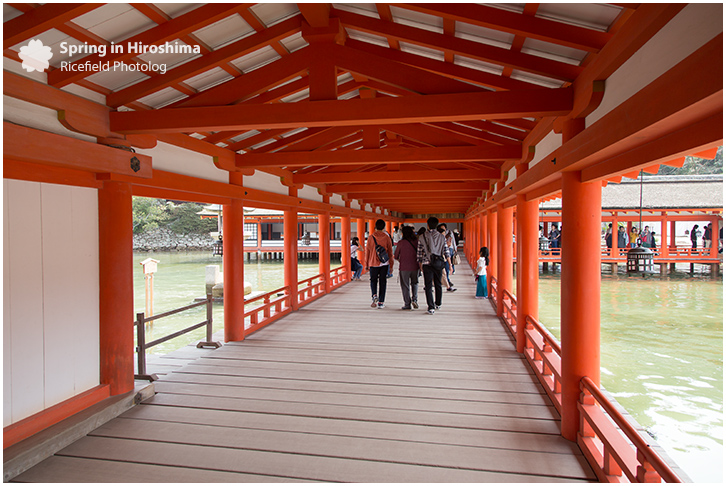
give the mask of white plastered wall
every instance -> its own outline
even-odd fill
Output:
[[[600,105],[586,120],[586,125],[589,126],[687,57],[723,31],[723,5],[719,3],[690,3],[614,73],[606,81],[605,94]]]
[[[3,188],[3,262],[3,422],[6,426],[99,385],[99,271],[97,190],[93,189],[4,179]]]

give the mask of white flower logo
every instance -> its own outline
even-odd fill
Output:
[[[41,40],[34,40],[36,39],[30,41],[28,45],[21,47],[19,57],[23,60],[22,67],[28,72],[38,71],[41,72],[49,68],[49,61],[53,55],[50,47],[44,46]]]

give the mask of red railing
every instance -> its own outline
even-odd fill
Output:
[[[349,267],[345,266],[339,266],[341,267],[334,268],[330,270],[330,289],[332,290],[337,288],[349,281],[350,272],[349,271]]]
[[[249,316],[250,326],[245,328],[245,335],[249,335],[266,326],[285,315],[289,314],[292,310],[290,298],[290,290],[288,286],[285,286],[251,299],[245,302],[245,307],[261,302],[262,303],[249,310],[245,311],[244,315],[245,321]]]
[[[323,274],[319,274],[309,278],[298,282],[298,286],[297,295],[299,306],[305,305],[325,294],[325,283]]]
[[[249,317],[249,326],[245,328],[245,336],[249,335],[290,313],[292,309],[291,292],[289,286],[285,286],[251,299],[245,302],[245,308],[253,307],[243,313],[246,321]],[[298,289],[295,297],[299,306],[305,305],[325,294],[325,287],[324,274],[319,274],[298,282]],[[333,290],[348,281],[347,267],[342,266],[330,270],[330,289]]]
[[[701,248],[694,249],[690,247],[669,246],[666,253],[661,246],[649,249],[654,253],[654,263],[673,263],[678,262],[687,263],[691,262],[716,263],[721,261],[721,254],[718,253],[718,248],[713,253],[711,249]],[[613,255],[613,249],[602,246],[600,250],[601,252],[601,258],[605,263],[616,262],[625,262],[627,259],[627,254],[630,248],[616,248]],[[560,262],[562,257],[563,251],[562,247],[557,249],[539,250],[539,260],[543,262]]]
[[[651,447],[642,436],[593,382],[589,377],[583,377],[580,384],[582,392],[578,408],[582,416],[578,440],[578,444],[601,482],[682,482],[676,474]],[[525,356],[558,411],[561,412],[561,346],[555,337],[539,322],[531,316],[525,316]],[[512,334],[516,339],[516,297],[504,289],[503,296],[503,320]],[[492,278],[492,300],[496,309],[496,279]]]
[[[584,377],[579,385],[582,392],[578,408],[581,414],[581,427],[578,437],[578,444],[595,471],[600,482],[623,482],[627,479],[631,482],[657,482],[678,483],[682,481],[668,465],[651,447],[631,423],[623,417],[591,379]]]
[[[504,289],[503,292],[503,317],[513,335],[516,337],[517,310],[516,299],[508,290]]]
[[[544,326],[535,319],[528,315],[525,319],[525,355],[532,368],[558,411],[561,412],[561,348],[559,343]]]
[[[491,285],[489,295],[493,305],[494,305],[495,309],[497,308],[498,298],[497,290],[498,284],[497,280],[492,275],[491,280]],[[486,278],[490,278],[489,276]]]

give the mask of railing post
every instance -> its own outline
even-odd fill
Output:
[[[213,341],[213,319],[212,294],[207,294],[206,301],[206,341],[200,341],[196,347],[199,348],[211,347],[215,349],[221,347],[221,343]],[[244,328],[244,317],[243,319],[242,325]]]
[[[647,483],[661,483],[661,477],[655,470],[652,464],[649,463],[643,454],[639,449],[637,452],[637,461],[640,463],[637,467],[637,473],[636,473],[638,482]]]
[[[137,313],[137,319],[136,323],[137,329],[137,358],[138,366],[137,375],[145,375],[146,373],[145,350],[146,352],[145,341],[145,332],[144,313]]]

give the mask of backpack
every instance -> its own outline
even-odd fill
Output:
[[[376,237],[370,236],[374,239],[376,255],[381,264],[386,264],[389,260],[389,256],[385,248],[378,244],[375,238]]]

